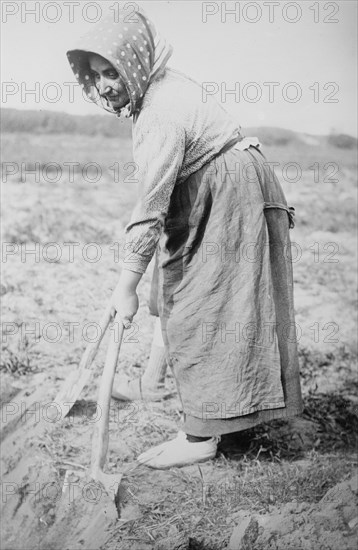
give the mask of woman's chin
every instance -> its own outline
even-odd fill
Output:
[[[111,107],[116,110],[121,108],[121,102],[113,100],[114,101],[108,101],[108,102],[110,106]]]
[[[119,111],[127,105],[122,102],[118,101],[113,101],[108,103],[113,110],[118,111]]]

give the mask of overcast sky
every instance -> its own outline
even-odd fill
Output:
[[[174,46],[174,54],[169,65],[185,72],[201,83],[205,82],[218,100],[225,100],[225,107],[244,127],[261,125],[282,127],[314,134],[324,134],[333,130],[357,135],[357,53],[357,1],[318,2],[308,0],[296,2],[205,2],[189,1],[150,1],[140,2],[161,32]],[[67,83],[75,81],[65,54],[79,36],[94,24],[95,19],[108,14],[110,5],[124,6],[126,2],[85,2],[38,2],[38,22],[29,10],[34,10],[36,2],[2,2],[2,106],[30,109],[53,109],[78,114],[99,114],[101,109],[84,101],[78,89],[72,102]],[[74,21],[70,22],[71,16],[69,3],[73,4]],[[129,12],[134,8],[134,2],[127,2]],[[36,96],[25,92],[37,88]],[[236,95],[224,93],[236,88]]]

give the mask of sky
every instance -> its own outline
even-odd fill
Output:
[[[3,1],[1,5],[2,46],[1,69],[2,88],[1,106],[22,109],[41,109],[63,111],[75,114],[101,114],[102,110],[83,99],[80,89],[76,86],[73,98],[70,83],[76,83],[65,54],[75,43],[79,36],[108,13],[115,13],[116,6],[125,7],[129,15],[136,5],[143,6],[160,31],[174,47],[174,53],[168,65],[184,72],[205,86],[207,93],[213,94],[243,127],[264,126],[277,126],[311,134],[348,133],[357,136],[357,0],[317,1],[303,0],[295,2],[275,1],[203,2],[199,0],[173,1],[111,2],[69,1]]]

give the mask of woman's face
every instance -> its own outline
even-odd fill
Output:
[[[116,110],[125,106],[129,101],[129,97],[124,85],[118,73],[112,64],[107,60],[101,56],[96,54],[89,54],[89,63],[94,83],[100,95],[108,99],[111,106]]]

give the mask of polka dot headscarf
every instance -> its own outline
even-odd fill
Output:
[[[151,79],[164,69],[168,60],[172,54],[172,47],[161,37],[143,11],[139,9],[129,15],[127,11],[121,12],[117,18],[113,13],[101,21],[81,38],[76,48],[67,52],[67,56],[76,78],[88,97],[97,104],[118,116],[130,116],[139,110],[145,93]],[[119,111],[114,111],[105,98],[100,96],[95,86],[90,70],[88,59],[89,53],[95,53],[107,59],[115,68],[119,74],[126,88],[130,100],[128,104]]]

